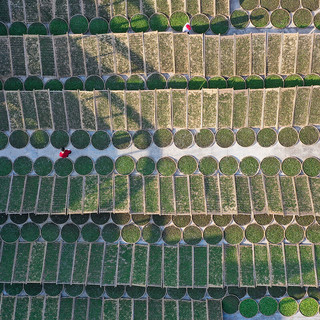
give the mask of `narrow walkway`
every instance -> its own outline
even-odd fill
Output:
[[[257,142],[250,147],[242,147],[235,143],[231,148],[221,148],[215,142],[210,148],[200,148],[195,144],[191,147],[187,149],[178,149],[174,144],[165,148],[159,148],[154,144],[144,150],[140,150],[132,145],[128,149],[118,150],[112,144],[105,150],[97,150],[91,145],[84,149],[75,149],[71,144],[67,147],[73,151],[69,159],[74,160],[81,156],[90,156],[94,161],[102,155],[106,155],[113,159],[123,155],[130,155],[137,160],[141,157],[148,156],[152,158],[156,161],[162,157],[170,156],[177,160],[184,155],[192,155],[198,159],[200,159],[205,156],[212,155],[218,160],[225,156],[231,155],[236,157],[240,160],[248,156],[254,156],[260,161],[269,156],[275,156],[282,160],[286,158],[295,156],[302,160],[312,156],[316,157],[320,156],[319,149],[320,142],[310,146],[306,146],[299,141],[295,146],[288,148],[281,146],[278,141],[274,146],[267,148],[262,148]],[[13,160],[20,156],[27,156],[34,160],[42,156],[49,157],[53,162],[59,158],[59,150],[55,148],[50,144],[44,149],[34,149],[30,143],[24,149],[16,149],[9,145],[3,150],[0,150],[0,157],[5,156]]]

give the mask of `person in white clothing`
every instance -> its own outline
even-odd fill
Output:
[[[182,30],[182,32],[187,32],[189,35],[190,29],[191,31],[191,26],[189,22],[187,22],[184,26]]]

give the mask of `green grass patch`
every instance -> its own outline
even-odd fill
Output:
[[[137,130],[133,136],[133,143],[136,148],[143,150],[149,147],[152,142],[152,138],[150,133],[148,131],[144,130]]]
[[[12,223],[6,223],[2,228],[0,233],[2,240],[9,243],[14,242],[20,237],[20,228],[16,225]]]
[[[222,158],[219,163],[219,169],[222,173],[227,175],[231,175],[235,174],[238,170],[239,166],[238,162],[236,158],[232,156],[226,156]]]
[[[27,132],[20,130],[15,130],[10,134],[9,141],[12,146],[13,147],[19,149],[26,147],[29,142],[29,137],[27,133]]]
[[[275,298],[279,298],[285,295],[286,293],[286,288],[284,287],[278,287],[276,286],[272,287],[272,286],[268,288],[268,290],[271,296]]]
[[[290,21],[290,17],[289,12],[283,9],[277,9],[271,13],[271,22],[273,26],[279,29],[281,29],[285,28],[289,25]]]
[[[292,127],[286,127],[281,129],[278,135],[278,139],[280,144],[285,147],[290,147],[296,144],[297,143],[299,138],[298,135],[297,131]]]
[[[81,232],[82,238],[86,241],[91,242],[95,242],[100,236],[100,228],[96,225],[93,223],[87,223],[82,227]]]
[[[233,145],[235,138],[233,131],[231,129],[223,128],[221,129],[219,129],[216,134],[216,142],[219,146],[223,148],[227,148]]]
[[[150,223],[143,228],[142,232],[142,236],[144,240],[148,243],[156,243],[160,238],[161,233],[160,229],[157,225]]]
[[[270,75],[265,78],[265,87],[268,88],[274,88],[283,87],[283,78],[281,76],[277,75]]]
[[[1,22],[0,25],[0,36],[5,36],[9,33],[8,32],[7,28],[5,24]]]
[[[314,157],[311,157],[304,160],[303,163],[302,167],[305,174],[311,177],[315,177],[319,175],[320,171],[320,163],[319,159]]]
[[[224,312],[228,314],[233,314],[237,312],[239,307],[239,300],[236,296],[232,295],[229,295],[224,298],[223,297],[222,303],[222,307]]]
[[[159,129],[157,130],[156,130],[153,136],[153,140],[156,145],[161,148],[167,147],[168,146],[172,143],[173,139],[173,137],[172,132],[168,129]]]
[[[43,130],[37,130],[33,132],[30,139],[30,142],[33,147],[37,149],[42,149],[46,147],[48,145],[49,141],[49,136],[47,132]]]
[[[279,304],[279,312],[283,315],[287,317],[293,316],[298,310],[298,304],[295,299],[294,299],[290,297],[286,297],[281,300]]]
[[[208,87],[208,83],[205,77],[199,76],[193,76],[189,81],[188,86],[189,90],[201,90],[202,88],[206,88]]]
[[[119,239],[120,235],[120,230],[118,226],[116,224],[112,223],[109,223],[105,225],[102,231],[102,238],[108,243],[113,243],[117,241]]]
[[[107,33],[109,29],[108,22],[104,19],[100,17],[99,18],[95,18],[90,21],[89,28],[90,32],[92,35],[101,34]]]
[[[218,226],[223,227],[227,226],[231,221],[232,220],[232,216],[228,214],[224,214],[222,215],[214,215],[213,218],[214,223]]]
[[[74,224],[69,223],[67,224],[66,224],[62,227],[61,234],[63,240],[68,243],[72,243],[78,240],[80,233],[79,228]]]
[[[295,216],[295,218],[296,220],[299,225],[304,226],[308,226],[312,223],[314,222],[314,216],[310,214],[311,215]]]
[[[188,148],[192,145],[193,141],[193,135],[189,130],[185,129],[181,129],[176,132],[174,136],[174,143],[176,147],[180,149],[184,149]]]
[[[160,89],[165,89],[166,87],[166,79],[162,74],[156,73],[154,73],[150,75],[147,80],[147,86],[149,90]]]
[[[188,22],[189,22],[189,18],[187,14],[186,13],[181,11],[176,11],[178,12],[174,12],[170,17],[170,24],[172,28],[176,31],[177,31],[181,32],[184,25]]]
[[[162,233],[162,237],[163,241],[169,245],[174,245],[178,243],[181,239],[181,233],[180,229],[174,226],[169,226],[164,229]]]
[[[293,21],[295,25],[299,28],[305,28],[309,27],[312,21],[312,14],[310,10],[301,8],[296,11],[293,16]]]
[[[316,244],[320,243],[320,226],[317,224],[313,224],[307,228],[306,235],[309,241]]]
[[[26,175],[32,171],[32,163],[31,159],[25,156],[21,156],[17,158],[16,158],[13,165],[13,169],[17,175]]]
[[[306,126],[302,128],[299,133],[299,137],[301,142],[306,145],[311,145],[316,143],[319,139],[319,132],[317,128],[313,126]]]
[[[107,175],[111,173],[114,169],[114,164],[112,159],[106,156],[102,156],[98,158],[95,163],[95,169],[99,175]]]
[[[141,173],[143,175],[150,175],[154,172],[155,168],[155,164],[154,160],[149,157],[142,157],[137,161],[136,166],[137,171]]]
[[[280,0],[260,0],[260,2],[261,6],[265,8],[269,11],[272,11],[278,8],[280,3],[279,4]]]
[[[45,84],[44,89],[52,91],[62,91],[63,89],[63,85],[59,80],[55,79],[52,79],[48,81]]]
[[[240,6],[245,10],[251,11],[252,10],[259,5],[259,0],[240,0]]]
[[[208,176],[213,174],[217,171],[218,165],[217,160],[214,158],[210,156],[208,156],[202,158],[199,163],[199,169],[202,174]]]
[[[272,224],[266,228],[266,237],[269,242],[276,244],[282,242],[284,238],[284,230],[280,225],[276,224]]]
[[[125,90],[125,81],[121,76],[117,75],[112,75],[114,76],[110,76],[106,81],[106,89],[113,90]]]
[[[291,224],[286,228],[285,235],[286,239],[291,243],[296,244],[301,242],[304,238],[304,229],[300,226],[296,224]]]
[[[186,294],[186,288],[178,288],[180,289],[174,288],[167,288],[167,292],[169,296],[173,299],[178,300],[182,299]]]
[[[16,22],[13,22],[9,28],[9,35],[21,36],[22,35],[27,34],[27,29],[26,25],[22,22],[18,22],[20,21]]]
[[[265,157],[261,162],[260,167],[264,175],[269,176],[274,176],[278,174],[280,169],[280,161],[278,158],[274,157]]]
[[[128,156],[121,156],[117,158],[115,163],[115,167],[119,174],[126,175],[128,175],[132,173],[135,167],[135,163],[132,157]]]
[[[203,236],[205,240],[207,243],[212,245],[217,244],[222,240],[222,231],[219,227],[212,225],[213,226],[209,226],[204,229]]]
[[[104,90],[104,82],[102,78],[98,76],[94,75],[92,75],[87,78],[85,82],[85,90],[87,91],[100,90]]]
[[[172,158],[168,157],[162,157],[164,158],[159,159],[157,163],[157,169],[160,174],[164,176],[172,176],[176,171],[176,163]]]
[[[264,88],[264,81],[260,76],[256,75],[251,75],[246,78],[246,85],[247,89],[257,89]]]
[[[172,220],[176,227],[183,228],[190,224],[191,218],[189,215],[177,215],[172,217]]]
[[[217,88],[222,89],[227,88],[227,82],[224,77],[219,76],[214,77],[210,78],[208,82],[209,88]]]
[[[205,33],[209,28],[209,20],[207,16],[203,14],[197,14],[193,16],[191,20],[191,26],[194,32],[199,33]]]
[[[34,223],[29,223],[31,222],[24,224],[21,229],[21,235],[24,240],[32,242],[38,239],[40,235],[40,231],[38,226]]]
[[[44,240],[49,242],[53,242],[57,239],[60,234],[60,229],[56,224],[52,223],[47,223],[43,225],[41,229],[41,235]]]
[[[252,176],[256,175],[259,169],[259,163],[257,159],[253,157],[249,156],[242,159],[240,163],[240,169],[242,173],[248,176]]]
[[[255,316],[258,312],[258,305],[256,301],[252,299],[246,299],[240,302],[239,310],[242,316],[243,316],[246,318],[251,318]]]
[[[227,83],[229,88],[234,88],[235,90],[239,90],[247,88],[246,87],[246,83],[244,79],[242,77],[238,76],[233,76],[228,78]]]
[[[170,223],[171,221],[171,216],[169,215],[153,215],[152,217],[155,224],[159,226],[164,226]]]
[[[83,149],[87,147],[90,143],[90,138],[89,133],[83,130],[77,130],[73,132],[71,136],[71,142],[74,147],[78,149]]]
[[[52,35],[62,35],[67,33],[69,28],[68,29],[68,25],[66,21],[60,18],[56,18],[52,20],[51,21],[49,25],[49,30]]]
[[[198,166],[197,160],[192,156],[184,156],[180,158],[178,162],[178,169],[179,169],[181,173],[188,175],[192,174],[197,170]]]
[[[8,137],[4,132],[0,132],[0,150],[1,150],[5,149],[8,143]]]
[[[83,90],[84,86],[83,81],[78,77],[71,77],[67,79],[64,85],[64,89],[67,90]]]
[[[69,23],[71,31],[75,34],[85,34],[88,30],[88,22],[87,18],[82,15],[78,14],[80,15],[76,15],[71,18]]]
[[[277,140],[277,134],[274,129],[268,128],[264,128],[258,132],[257,139],[258,143],[263,147],[269,147],[275,144]]]
[[[162,32],[167,30],[168,28],[169,23],[168,19],[164,14],[160,13],[154,13],[150,18],[150,22],[149,20],[151,30],[153,31],[157,31]]]
[[[270,316],[276,313],[278,309],[278,304],[277,300],[271,297],[263,297],[259,302],[259,310],[262,314],[266,316]]]
[[[249,128],[242,128],[237,132],[236,136],[236,140],[239,145],[243,147],[248,147],[254,144],[256,139],[256,135],[253,129]]]
[[[307,317],[312,317],[314,316],[318,313],[319,309],[319,305],[317,301],[315,299],[308,297],[309,298],[304,299],[300,302],[299,309],[302,314]]]
[[[295,286],[288,286],[287,291],[289,296],[295,299],[295,300],[299,300],[303,298],[304,297],[306,293],[306,289],[305,287]]]
[[[304,82],[305,86],[320,85],[320,76],[316,74],[309,74],[304,77]],[[319,17],[319,24],[320,22],[320,14],[315,15]],[[320,26],[319,27],[320,29]]]
[[[238,29],[242,29],[246,28],[249,22],[249,18],[247,13],[245,11],[241,10],[234,10],[231,15],[230,19],[231,23],[234,27]]]
[[[252,243],[259,243],[264,237],[264,230],[260,225],[256,224],[251,224],[246,227],[245,234],[246,239]]]
[[[94,133],[91,139],[91,142],[94,147],[95,148],[99,150],[105,150],[109,145],[111,140],[109,134],[105,131],[98,131]]]
[[[143,14],[136,14],[131,18],[130,23],[131,27],[134,32],[145,32],[149,30],[149,21],[147,16]]]
[[[52,170],[53,166],[52,162],[49,158],[45,157],[39,157],[41,158],[37,158],[33,166],[34,170],[38,176],[47,176]]]
[[[26,91],[41,90],[43,89],[43,83],[41,79],[39,77],[35,76],[28,76],[24,82],[24,87]]]
[[[287,76],[284,81],[284,87],[290,87],[303,86],[304,84],[303,78],[299,75],[297,74],[294,74]]]
[[[93,164],[92,159],[86,156],[81,156],[76,159],[74,166],[74,168],[77,173],[81,175],[86,175],[92,172],[93,168]]]
[[[286,10],[290,12],[293,12],[297,10],[300,6],[300,0],[281,0],[281,7]]]
[[[173,76],[171,76],[168,80],[168,89],[186,89],[188,85],[188,82],[184,75],[175,75]]]
[[[264,8],[255,8],[252,12],[250,16],[250,20],[252,24],[256,27],[261,28],[266,27],[269,23],[270,19],[268,11]]]
[[[299,174],[300,174],[302,166],[301,167],[301,163],[299,159],[294,157],[290,157],[283,160],[281,168],[284,174],[285,174],[288,176],[295,176]]]
[[[230,244],[238,244],[242,242],[244,237],[244,233],[243,229],[239,226],[235,225],[230,225],[232,226],[227,226],[225,230],[224,231],[224,239]]]
[[[67,132],[62,130],[57,130],[59,131],[54,131],[51,135],[50,139],[51,143],[55,148],[60,149],[63,147],[66,147],[69,143],[69,136]]]
[[[202,234],[201,229],[195,226],[189,226],[185,228],[183,232],[183,238],[186,243],[190,245],[195,245],[199,243],[202,239]]]
[[[73,164],[71,160],[66,158],[63,158],[56,160],[54,165],[55,173],[60,176],[65,177],[63,176],[68,176],[73,170]]]
[[[128,133],[130,132],[120,130],[115,132],[114,133],[112,137],[112,142],[115,148],[120,149],[125,149],[129,147],[131,143],[131,135]]]
[[[22,81],[18,78],[14,77],[11,77],[6,80],[4,84],[4,90],[10,91],[23,90],[23,85]]]
[[[216,34],[225,34],[229,29],[229,21],[225,16],[221,15],[217,15],[211,19],[210,27],[213,33]]]
[[[132,75],[127,79],[126,84],[127,90],[144,90],[145,86],[145,83],[143,78],[139,75]]]
[[[110,22],[110,28],[112,32],[117,33],[124,33],[128,32],[129,26],[129,22],[127,18],[123,16],[119,15],[117,15],[112,18]]]

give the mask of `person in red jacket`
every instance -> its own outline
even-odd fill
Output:
[[[66,158],[70,155],[72,151],[64,148],[63,146],[61,149],[61,151],[59,155],[61,158]]]

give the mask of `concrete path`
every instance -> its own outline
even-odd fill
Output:
[[[215,142],[210,148],[200,148],[195,144],[191,147],[187,149],[179,149],[173,144],[165,148],[159,148],[154,144],[144,150],[139,150],[132,144],[129,148],[121,150],[116,149],[112,144],[105,150],[97,150],[91,145],[84,149],[75,149],[70,143],[67,148],[71,149],[72,153],[69,159],[74,160],[81,156],[90,156],[94,161],[101,156],[105,155],[115,159],[120,156],[125,155],[130,155],[137,160],[141,157],[148,156],[152,158],[156,161],[162,157],[169,156],[177,160],[184,155],[192,155],[198,159],[200,159],[205,156],[212,155],[218,160],[225,156],[231,155],[236,157],[240,160],[248,156],[254,156],[260,161],[269,156],[275,156],[282,160],[288,157],[296,156],[302,160],[313,156],[317,157],[320,156],[319,148],[320,142],[311,146],[307,146],[299,142],[294,146],[289,148],[281,146],[278,141],[274,146],[267,148],[262,148],[257,142],[250,147],[241,147],[236,143],[232,146],[228,148],[221,148]],[[58,160],[60,150],[56,149],[50,143],[45,149],[34,149],[30,143],[24,149],[15,149],[9,144],[4,150],[0,150],[0,157],[5,156],[13,160],[20,156],[27,156],[34,160],[41,156],[49,157],[53,161]]]

